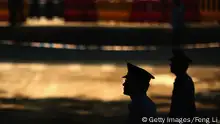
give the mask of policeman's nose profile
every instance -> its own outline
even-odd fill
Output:
[[[127,81],[126,79],[123,79],[123,84],[121,85],[125,86]]]

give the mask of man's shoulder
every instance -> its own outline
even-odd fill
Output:
[[[143,99],[143,101],[136,102],[135,104],[132,104],[132,108],[135,108],[141,110],[145,110],[156,109],[156,105],[147,95],[146,99]]]
[[[193,82],[192,78],[188,75],[184,75],[184,76],[177,77],[175,81],[188,82]]]
[[[184,81],[189,83],[190,84],[194,84],[193,79],[188,75],[186,76]]]
[[[147,97],[146,101],[150,104],[154,106],[156,106],[154,102],[152,101],[150,97],[147,96]]]
[[[147,97],[146,101],[145,105],[146,103],[146,109],[152,113],[155,113],[156,111],[156,104],[148,97]]]
[[[194,87],[194,83],[192,78],[188,75],[187,75],[183,77],[178,80],[178,81],[182,82],[180,83],[182,88],[187,89],[193,89]]]

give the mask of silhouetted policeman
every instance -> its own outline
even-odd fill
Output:
[[[195,99],[195,90],[193,81],[189,75],[188,76],[187,71],[189,64],[193,61],[187,57],[182,50],[176,49],[177,50],[173,50],[173,52],[174,56],[169,60],[171,61],[170,68],[171,72],[176,75],[176,78],[174,84],[173,93],[172,91],[171,106],[169,116],[174,117],[191,117],[195,116],[196,112]]]
[[[154,79],[154,76],[153,76],[148,72],[143,69],[129,63],[127,63],[127,67],[128,71],[127,75],[123,76],[124,79],[125,77],[125,82],[123,83],[124,89],[124,94],[130,96],[131,100],[131,102],[129,105],[129,113],[128,124],[138,124],[142,123],[142,117],[151,117],[156,115],[156,106],[154,102],[146,95],[146,93],[150,85],[150,83],[149,85],[151,79]]]
[[[183,38],[185,29],[184,18],[185,11],[184,4],[180,1],[182,0],[173,0],[174,7],[173,8],[172,17],[172,21],[173,35],[172,42],[173,46],[175,46],[179,47],[181,42],[183,41]]]
[[[9,23],[12,25],[14,25],[22,23],[22,22],[24,19],[24,17],[25,19],[23,10],[24,8],[24,1],[22,0],[8,0],[9,17]]]

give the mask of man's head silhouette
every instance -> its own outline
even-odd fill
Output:
[[[127,63],[127,68],[128,70],[127,75],[123,76],[124,79],[125,77],[125,82],[123,83],[124,89],[124,94],[127,95],[131,96],[133,95],[144,94],[142,93],[146,94],[146,92],[148,89],[150,85],[149,83],[151,79],[154,79],[154,76],[150,74],[150,73],[145,70],[134,65],[129,63]]]
[[[176,75],[180,75],[186,73],[187,70],[189,65],[192,61],[192,60],[185,55],[184,51],[183,51],[179,49],[174,49],[173,51],[172,49],[173,55],[172,59],[171,57],[170,59],[171,63],[170,64],[170,68],[171,72],[175,74]]]

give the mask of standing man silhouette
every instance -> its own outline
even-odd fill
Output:
[[[172,91],[171,106],[169,116],[174,117],[194,117],[196,113],[195,98],[195,90],[193,81],[189,75],[187,74],[187,70],[189,66],[189,64],[193,61],[187,57],[182,50],[173,50],[173,52],[174,56],[169,60],[171,61],[170,68],[171,71],[176,77],[174,84],[173,93]]]
[[[21,24],[25,17],[24,16],[24,11],[23,13],[24,5],[24,0],[8,0],[8,4],[9,16],[9,22],[11,26],[15,26],[17,24]]]
[[[154,76],[153,76],[148,72],[143,69],[129,63],[127,63],[127,67],[128,71],[127,75],[123,76],[124,79],[125,77],[125,82],[123,83],[124,89],[124,94],[130,96],[131,100],[131,102],[128,107],[129,107],[129,115],[127,124],[141,124],[142,122],[142,117],[151,117],[156,116],[156,106],[155,104],[146,94],[150,85],[150,83],[149,85],[151,79],[154,79]]]
[[[173,31],[172,44],[173,46],[179,48],[181,43],[183,42],[184,38],[183,39],[184,35],[185,27],[184,19],[185,9],[184,4],[180,1],[182,0],[172,0],[174,7],[173,6],[172,19],[172,26],[173,30],[171,31]]]

